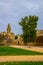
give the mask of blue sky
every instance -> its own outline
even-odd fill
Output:
[[[5,31],[6,31],[6,27],[8,24],[9,22],[11,24],[12,32],[14,32],[16,34],[21,34],[22,32],[20,25],[18,23],[22,20],[20,19],[26,16],[33,15],[35,15],[39,17],[39,19],[37,29],[43,29],[43,0],[0,0],[0,32]]]

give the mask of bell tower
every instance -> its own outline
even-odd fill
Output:
[[[10,24],[8,24],[7,29],[7,33],[11,33],[11,28]]]

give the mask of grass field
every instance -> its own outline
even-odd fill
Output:
[[[0,62],[0,65],[43,65],[43,62]]]
[[[0,45],[0,56],[7,55],[43,55],[43,53],[31,51],[29,50],[25,50],[16,48],[8,47],[1,47]]]

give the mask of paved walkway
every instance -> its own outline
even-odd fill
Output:
[[[43,61],[43,56],[41,55],[37,56],[39,55],[33,56],[27,56],[23,55],[25,56],[0,56],[0,62],[6,62],[17,61]]]
[[[29,46],[18,46],[12,45],[9,47],[13,47],[23,49],[28,50],[35,51],[43,53],[43,47],[34,46],[30,46],[30,49]]]

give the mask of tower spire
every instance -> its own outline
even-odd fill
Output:
[[[11,33],[11,28],[10,24],[8,24],[7,29],[7,33]]]

